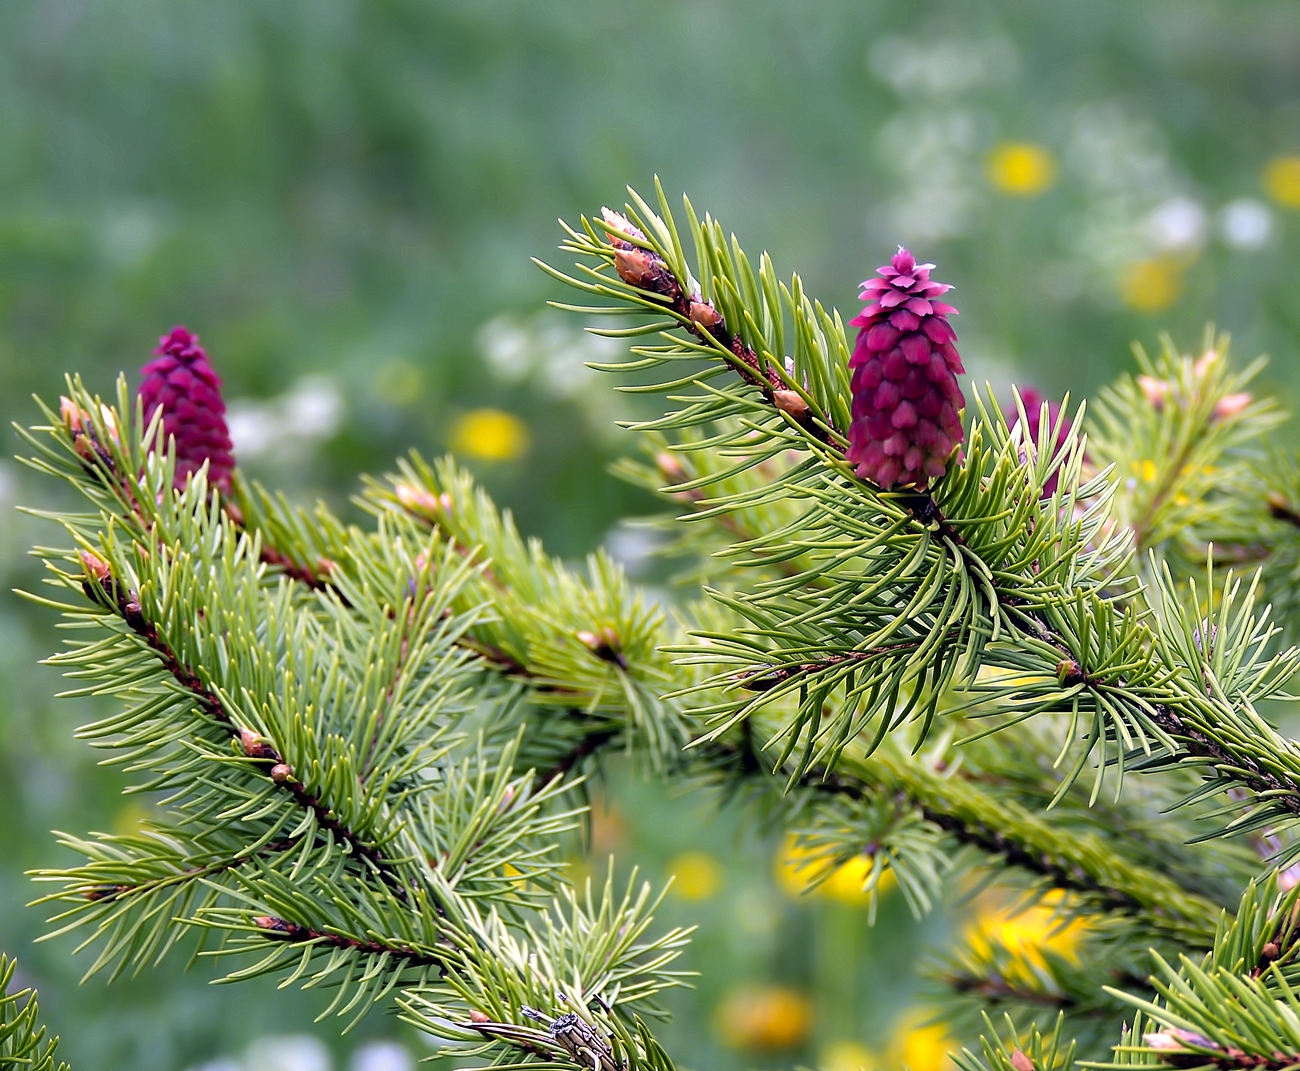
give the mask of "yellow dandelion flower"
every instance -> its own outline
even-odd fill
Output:
[[[668,869],[674,876],[673,891],[682,898],[694,901],[707,900],[717,893],[722,881],[722,868],[713,856],[699,851],[689,851],[680,854],[670,861]]]
[[[947,1034],[942,1025],[934,1023],[921,1025],[925,1016],[915,1009],[902,1019],[895,1033],[890,1047],[892,1067],[905,1067],[913,1071],[952,1071],[956,1067],[949,1054],[960,1046]]]
[[[967,933],[967,938],[973,947],[987,949],[992,944],[1000,945],[1022,960],[1041,963],[1043,951],[1050,951],[1077,961],[1077,946],[1087,924],[1076,918],[1063,925],[1058,912],[1062,899],[1059,890],[1053,890],[1038,905],[1013,913],[1001,905],[989,904],[979,911]]]
[[[842,865],[827,879],[822,888],[831,897],[849,904],[864,905],[870,902],[871,890],[864,888],[872,872],[873,860],[863,855],[858,855]],[[882,896],[894,887],[896,880],[893,869],[885,869],[876,881],[875,890],[878,896]]]
[[[824,881],[819,881],[825,874],[829,864],[818,860],[818,852],[792,834],[787,836],[775,859],[777,883],[791,898],[805,898],[815,884],[816,892],[850,904],[864,905],[870,902],[870,890],[864,888],[872,869],[872,860],[863,854],[855,856],[835,869]],[[876,882],[877,895],[883,895],[894,887],[896,880],[892,870],[886,870]]]
[[[453,423],[450,440],[452,452],[465,456],[491,461],[509,461],[521,457],[528,449],[530,437],[527,425],[511,414],[497,409],[480,409],[463,414]]]
[[[781,849],[777,853],[775,861],[776,879],[781,888],[792,898],[799,898],[807,893],[814,879],[819,872],[812,861],[815,853],[805,845],[801,843],[795,835],[791,834],[785,838]]]
[[[1140,260],[1131,264],[1122,276],[1120,283],[1120,295],[1126,304],[1140,312],[1158,312],[1171,306],[1180,296],[1182,287],[1181,271],[1177,263],[1168,258],[1161,257]]]
[[[1045,147],[1031,143],[1007,142],[995,146],[986,160],[986,172],[991,185],[1004,194],[1021,197],[1032,197],[1043,193],[1053,185],[1056,175],[1056,165],[1052,154]]]
[[[811,1027],[812,1011],[809,1001],[796,991],[780,986],[743,987],[728,994],[718,1006],[716,1014],[716,1026],[723,1042],[731,1048],[745,1050],[774,1051],[792,1048],[805,1040]]]
[[[1265,167],[1262,177],[1263,188],[1270,198],[1280,205],[1289,208],[1300,208],[1300,155],[1283,155],[1272,158]]]

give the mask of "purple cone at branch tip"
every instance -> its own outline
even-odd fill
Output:
[[[180,489],[187,478],[208,461],[208,483],[229,495],[231,488],[231,477],[235,464],[226,421],[220,380],[213,370],[197,336],[182,326],[175,326],[169,334],[162,336],[158,347],[153,352],[156,358],[143,365],[140,392],[146,420],[161,406],[165,433],[175,439],[175,484]]]
[[[1016,386],[1029,422],[1027,437],[1037,440],[1042,405],[1046,400],[1040,392],[1032,387]],[[1060,451],[1062,445],[1072,426],[1069,418],[1063,415],[1060,403],[1047,400],[1049,427],[1052,431],[1051,446],[1054,455]],[[1009,429],[1014,431],[1020,422],[1019,412],[1013,400],[1003,411]],[[1059,476],[1057,471],[1043,485],[1041,498],[1049,498],[1057,491]]]
[[[864,281],[860,297],[869,304],[850,324],[860,328],[851,362],[852,415],[846,459],[856,464],[856,473],[886,489],[908,487],[924,489],[929,481],[943,475],[954,448],[964,440],[960,412],[966,403],[955,376],[965,370],[954,344],[956,336],[947,318],[958,310],[935,299],[952,287],[929,280],[930,264],[917,264],[911,253],[901,247],[889,265],[879,269],[880,278]]]

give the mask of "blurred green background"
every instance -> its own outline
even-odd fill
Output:
[[[322,494],[342,509],[360,471],[381,469],[406,446],[459,452],[528,531],[574,559],[603,541],[645,576],[647,544],[617,522],[654,504],[606,474],[608,462],[634,445],[612,423],[630,404],[582,364],[606,351],[543,304],[558,289],[528,262],[554,249],[557,219],[621,203],[624,183],[686,192],[785,272],[798,268],[813,295],[851,315],[858,284],[903,241],[955,285],[963,354],[975,378],[1086,394],[1128,364],[1130,339],[1152,344],[1162,328],[1190,348],[1208,319],[1233,333],[1238,357],[1273,354],[1264,386],[1290,401],[1300,384],[1300,63],[1300,12],[1293,3],[1187,0],[886,3],[882,0],[464,0],[11,0],[0,6],[0,406],[6,419],[32,420],[31,391],[55,399],[67,370],[107,392],[117,371],[135,372],[161,332],[180,321],[199,332],[226,384],[238,454],[250,470],[305,500]],[[670,797],[613,767],[595,829],[596,850],[640,861],[651,878],[680,875],[665,915],[703,924],[689,964],[705,973],[696,992],[679,996],[667,1040],[684,1067],[811,1066],[942,1066],[943,1037],[914,1025],[918,971],[968,923],[955,916],[912,925],[898,896],[885,896],[876,928],[851,893],[792,896],[775,863],[782,846],[700,796]],[[51,616],[6,597],[0,608],[0,947],[19,954],[77,1071],[330,1071],[406,1071],[427,1050],[413,1033],[378,1013],[346,1040],[311,1022],[322,1001],[262,984],[214,989],[210,965],[82,986],[67,940],[33,946],[43,919],[24,869],[61,860],[48,829],[128,828],[140,815],[116,795],[120,780],[70,735],[87,706],[52,700],[60,679],[35,663],[56,644]],[[11,586],[36,582],[26,547],[46,534],[12,506],[48,502],[51,491],[8,462],[0,468],[0,563]]]

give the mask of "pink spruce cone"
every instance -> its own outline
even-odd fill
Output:
[[[901,246],[889,265],[878,269],[882,278],[865,281],[860,298],[870,303],[850,324],[860,328],[851,362],[853,401],[847,460],[856,464],[856,473],[886,489],[911,486],[923,490],[929,481],[943,475],[953,450],[964,438],[959,412],[966,404],[955,374],[965,372],[954,343],[956,336],[947,318],[958,310],[934,299],[952,287],[928,279],[932,264],[917,265],[912,254]]]
[[[165,433],[175,438],[175,484],[180,489],[188,477],[208,461],[208,483],[230,494],[232,473],[235,466],[221,391],[221,381],[213,370],[197,336],[182,326],[175,326],[169,334],[161,337],[154,359],[143,365],[139,395],[143,401],[146,420],[150,419],[158,407],[162,408]]]
[[[1042,404],[1046,399],[1036,388],[1016,386],[1029,421],[1028,436],[1037,438]],[[1070,420],[1062,414],[1060,402],[1048,401],[1049,426],[1053,433],[1051,448],[1054,454],[1060,451],[1062,445],[1072,426]],[[1009,429],[1014,431],[1020,422],[1019,413],[1013,401],[1003,411]],[[1054,473],[1043,486],[1042,497],[1047,498],[1054,494],[1058,486],[1059,473]]]

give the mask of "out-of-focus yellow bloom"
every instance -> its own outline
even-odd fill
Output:
[[[1136,472],[1144,482],[1151,483],[1155,481],[1158,473],[1157,467],[1151,459],[1145,459],[1134,463],[1134,467]]]
[[[1016,956],[1028,962],[1041,962],[1044,949],[1075,960],[1078,942],[1087,925],[1080,918],[1063,925],[1057,911],[1063,898],[1058,890],[1053,890],[1038,904],[1025,910],[1013,913],[1000,905],[989,903],[979,911],[967,932],[967,938],[973,948],[987,950],[991,944],[1001,945]]]
[[[862,905],[869,903],[871,892],[863,888],[872,870],[872,860],[863,855],[857,855],[836,869],[821,887],[827,895],[846,903]],[[884,896],[897,882],[892,868],[885,870],[877,880],[876,890],[877,896]]]
[[[912,1071],[951,1071],[955,1066],[948,1053],[959,1048],[958,1044],[950,1038],[941,1024],[921,1025],[925,1016],[914,1010],[903,1018],[896,1031],[890,1047],[891,1066],[908,1068]]]
[[[379,399],[394,405],[408,404],[417,400],[421,392],[423,384],[423,376],[420,369],[410,361],[403,358],[393,358],[382,363],[376,371],[373,381],[373,390]]]
[[[1051,187],[1055,180],[1056,166],[1052,155],[1045,147],[1030,143],[1009,142],[996,145],[987,158],[986,168],[989,181],[998,191],[1012,196],[1027,197],[1037,196]]]
[[[779,885],[790,897],[797,898],[803,896],[810,887],[815,868],[809,864],[814,853],[792,834],[787,836],[776,856],[776,877]]]
[[[1270,198],[1280,205],[1290,208],[1300,208],[1300,155],[1282,155],[1271,158],[1265,167],[1262,178],[1263,188]]]
[[[823,1051],[818,1062],[819,1071],[871,1071],[880,1066],[881,1061],[868,1048],[856,1041],[840,1041],[828,1045]]]
[[[481,409],[462,414],[453,425],[450,444],[454,453],[489,461],[508,461],[521,457],[528,449],[530,437],[527,425],[511,414],[497,409]]]
[[[791,898],[801,898],[810,894],[809,889],[824,874],[825,865],[816,863],[816,851],[803,844],[793,834],[787,836],[776,859],[776,874],[779,885]],[[848,903],[866,905],[870,899],[870,892],[862,890],[873,863],[865,856],[859,855],[838,867],[826,880],[817,887],[816,891]],[[884,873],[877,883],[878,896],[887,893],[897,882],[891,870]]]
[[[1182,288],[1182,278],[1180,266],[1170,258],[1161,257],[1140,260],[1131,264],[1122,276],[1120,283],[1120,296],[1127,305],[1140,312],[1156,312],[1168,308],[1179,298]]]
[[[811,1026],[811,1006],[805,997],[791,989],[779,986],[745,988],[734,991],[723,999],[716,1012],[716,1025],[724,1043],[734,1049],[773,1051],[793,1048],[806,1038]]]
[[[698,851],[690,851],[677,855],[667,867],[674,877],[673,891],[684,899],[697,901],[709,899],[719,890],[722,879],[722,869],[714,856]]]

